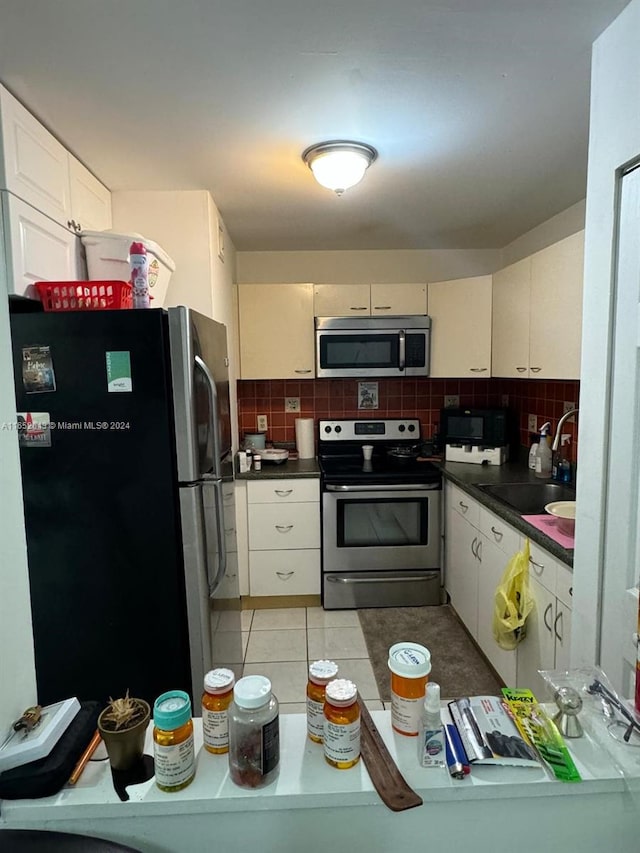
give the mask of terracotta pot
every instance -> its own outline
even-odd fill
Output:
[[[145,736],[150,720],[150,708],[147,702],[141,699],[135,700],[145,708],[145,717],[131,728],[118,730],[111,730],[103,728],[102,719],[108,708],[104,709],[99,716],[97,725],[106,747],[111,766],[114,770],[128,770],[142,759],[144,748]]]

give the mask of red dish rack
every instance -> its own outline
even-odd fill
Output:
[[[105,310],[124,309],[129,309],[133,307],[132,289],[131,285],[125,281],[108,280],[100,281],[58,281],[36,282],[35,286],[45,311]]]

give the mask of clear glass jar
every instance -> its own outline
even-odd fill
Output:
[[[195,757],[193,727],[191,715],[191,702],[188,694],[178,689],[161,694],[154,702],[154,728],[153,732],[155,775],[157,787],[164,792],[173,792],[181,790],[189,785],[195,776]]]
[[[309,677],[306,694],[307,698],[307,731],[309,739],[316,743],[322,743],[324,730],[324,714],[325,692],[327,683],[336,677],[338,673],[338,666],[335,662],[327,660],[318,660],[309,665]]]
[[[279,704],[272,692],[270,680],[264,676],[254,675],[242,678],[234,685],[234,698],[228,710],[229,726],[229,766],[231,779],[241,787],[256,788],[268,785],[277,778],[279,767]]]
[[[352,681],[345,679],[336,679],[326,684],[324,714],[325,718],[324,731],[324,748],[325,760],[332,766],[342,770],[352,768],[360,760],[360,710],[357,697],[357,687]]]
[[[233,671],[225,668],[218,668],[207,673],[204,679],[204,692],[202,696],[202,711],[203,743],[205,750],[213,754],[223,754],[228,752],[229,746],[228,710],[233,697],[233,689],[235,678]]]

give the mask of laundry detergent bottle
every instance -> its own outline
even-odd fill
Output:
[[[550,479],[552,475],[552,452],[548,439],[549,435],[550,423],[546,422],[541,428],[539,442],[535,454],[535,476],[544,479]]]

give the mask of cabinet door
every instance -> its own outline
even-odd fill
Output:
[[[534,254],[531,259],[530,373],[532,377],[551,379],[579,379],[581,349],[584,235],[581,231]]]
[[[313,284],[283,284],[265,285],[241,284],[238,289],[239,307],[241,379],[276,379],[281,378],[314,379],[314,343]]]
[[[446,559],[445,586],[450,596],[452,605],[473,637],[477,638],[478,626],[477,610],[478,588],[478,561],[475,554],[479,539],[479,532],[452,508],[448,506],[446,521]]]
[[[78,280],[80,267],[79,254],[79,239],[75,234],[9,193],[2,193],[6,232],[5,236],[9,271],[8,278],[9,292],[33,298],[37,297],[33,282],[49,280],[62,281]]]
[[[517,674],[516,687],[530,689],[539,698],[544,695],[544,683],[537,671],[541,669],[553,669],[555,665],[555,650],[554,623],[556,603],[556,597],[530,576],[530,590],[535,602],[534,607],[527,620],[526,636],[517,649]]]
[[[555,659],[554,668],[560,670],[568,670],[570,666],[571,626],[571,609],[560,600],[556,598],[556,612],[554,620],[555,652]]]
[[[58,222],[66,226],[71,217],[68,159],[68,151],[5,89],[0,86],[0,117],[2,140],[2,169],[4,173],[1,188],[6,189]]]
[[[481,378],[491,376],[491,343],[492,277],[488,275],[428,284],[428,306],[432,323],[430,376],[434,378],[441,377],[464,377]]]
[[[372,284],[370,290],[372,315],[427,315],[427,283],[407,283],[405,284]]]
[[[340,316],[366,316],[370,314],[370,284],[347,285],[319,284],[314,286],[314,314],[321,317]]]
[[[531,258],[528,257],[493,274],[492,362],[491,372],[493,376],[526,378],[529,374],[529,330],[531,267]]]
[[[71,202],[71,215],[73,220],[78,226],[77,230],[89,230],[98,231],[110,229],[112,224],[111,209],[111,194],[108,189],[95,178],[76,158],[69,154],[69,167]]]
[[[516,650],[510,651],[502,649],[496,642],[493,636],[493,624],[495,592],[510,559],[498,546],[482,535],[479,539],[480,545],[475,548],[478,558],[478,628],[477,641],[486,656],[507,685],[514,685],[516,678],[517,654]]]

